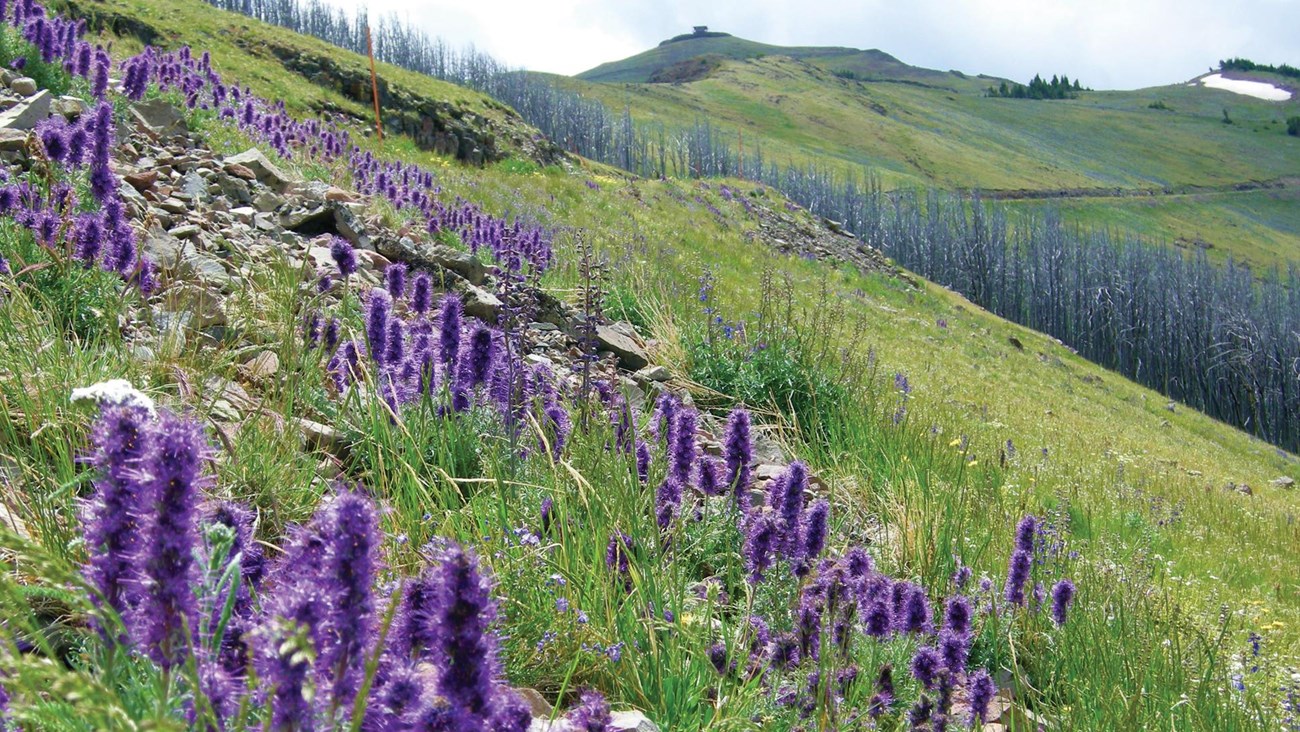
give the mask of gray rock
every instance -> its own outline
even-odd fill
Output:
[[[464,303],[464,312],[472,317],[476,317],[489,323],[496,323],[503,303],[494,294],[462,280],[455,288],[460,294]]]
[[[272,192],[268,190],[264,190],[257,193],[252,200],[252,204],[259,212],[270,213],[277,211],[285,205],[286,201],[284,197]]]
[[[251,170],[256,176],[258,181],[275,191],[282,192],[291,184],[291,179],[273,163],[257,148],[252,148],[244,152],[224,159],[226,164],[241,165]]]
[[[178,314],[184,314],[183,322],[190,327],[200,329],[224,325],[228,322],[221,295],[199,286],[187,283],[171,289],[163,297],[163,312]]]
[[[184,252],[180,265],[181,274],[222,290],[229,288],[231,277],[221,260],[207,253],[196,251]]]
[[[537,690],[530,688],[520,688],[515,690],[519,695],[529,706],[531,715],[535,718],[549,718],[553,712],[553,707]]]
[[[620,322],[609,325],[603,325],[597,326],[595,335],[597,343],[600,349],[610,351],[618,357],[620,368],[631,371],[636,371],[645,367],[649,364],[648,357],[632,325],[625,322]]]
[[[17,152],[25,150],[28,137],[28,132],[18,129],[0,129],[0,152]]]
[[[347,445],[338,431],[334,427],[304,418],[300,418],[296,420],[305,442],[309,448],[325,452],[341,458],[346,457]]]
[[[0,128],[19,130],[33,130],[37,124],[49,116],[52,100],[52,96],[48,90],[42,90],[22,103],[0,114]]]
[[[37,93],[38,87],[34,79],[27,77],[18,77],[9,84],[9,88],[14,92],[24,97],[29,97]]]
[[[238,206],[245,206],[253,201],[248,182],[235,177],[222,175],[218,178],[217,185],[221,194]]]
[[[154,139],[164,139],[186,134],[189,130],[182,112],[161,98],[149,101],[137,102],[131,105],[129,113],[137,128]]]
[[[1289,489],[1294,488],[1296,481],[1292,478],[1288,476],[1281,476],[1271,481],[1271,485],[1278,488]]]
[[[379,252],[392,261],[401,261],[419,268],[437,271],[441,268],[449,269],[462,277],[475,286],[482,285],[486,278],[486,268],[477,258],[467,252],[460,251],[447,246],[415,241],[407,237],[395,239],[385,237],[377,241],[376,245]]]
[[[611,714],[611,724],[606,728],[612,732],[660,732],[660,728],[640,711],[618,711]]]
[[[271,378],[279,371],[280,363],[278,356],[273,350],[263,350],[258,353],[249,361],[240,367],[240,372],[252,382],[263,382]]]
[[[60,115],[69,121],[76,121],[89,110],[85,101],[76,96],[61,96],[51,104],[53,113]]]
[[[201,231],[200,226],[193,224],[184,224],[171,229],[167,233],[171,236],[181,239],[190,239],[198,237]]]
[[[639,381],[662,382],[668,382],[671,378],[671,373],[667,368],[657,365],[652,365],[639,370],[633,377]]]
[[[241,223],[248,225],[252,224],[258,211],[252,207],[247,206],[243,206],[231,209],[230,213],[235,219]]]
[[[172,193],[179,198],[188,198],[194,201],[200,201],[205,200],[208,196],[208,184],[196,171],[190,171],[183,176],[177,190]]]
[[[178,270],[184,254],[187,249],[193,253],[193,246],[156,227],[146,232],[142,246],[144,255],[151,260],[163,271],[167,273],[174,273]]]

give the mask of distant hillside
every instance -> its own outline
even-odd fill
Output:
[[[676,36],[660,43],[657,47],[623,60],[608,62],[577,75],[580,80],[597,82],[636,83],[652,83],[665,76],[665,70],[702,57],[718,57],[731,60],[743,60],[774,56],[780,56],[803,60],[842,75],[860,79],[909,81],[940,86],[964,86],[966,76],[957,72],[946,72],[912,66],[880,50],[842,47],[808,46],[792,47],[772,45],[739,38],[726,33],[704,30]]]

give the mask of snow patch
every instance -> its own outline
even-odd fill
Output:
[[[1290,91],[1278,87],[1270,83],[1264,82],[1225,78],[1220,74],[1212,74],[1200,79],[1200,84],[1210,88],[1225,90],[1234,93],[1271,101],[1287,101],[1293,96]]]
[[[74,403],[85,402],[92,402],[102,407],[106,405],[127,406],[143,408],[151,415],[156,414],[155,405],[152,399],[132,386],[130,382],[124,379],[115,379],[72,390],[70,402]]]

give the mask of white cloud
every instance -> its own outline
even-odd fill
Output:
[[[700,24],[755,40],[784,45],[837,45],[881,49],[915,65],[1026,80],[1035,73],[1065,73],[1095,88],[1131,88],[1180,82],[1204,72],[1222,58],[1241,55],[1262,62],[1300,64],[1300,3],[1293,0],[1243,0],[1231,3],[1190,0],[972,0],[960,4],[945,0],[833,0],[821,2],[805,0],[719,0],[707,4],[692,0],[558,0],[554,1],[480,0],[471,3],[427,2],[413,9],[408,0],[370,0],[371,12],[395,11],[455,45],[473,45],[514,66],[570,74],[647,49],[663,39]]]

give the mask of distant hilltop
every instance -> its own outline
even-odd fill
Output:
[[[661,42],[658,46],[664,46],[672,43],[689,40],[704,38],[715,38],[730,37],[731,34],[723,32],[709,31],[707,26],[693,26],[693,30],[691,33],[678,35]]]

